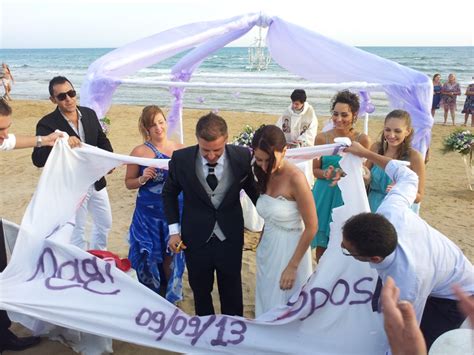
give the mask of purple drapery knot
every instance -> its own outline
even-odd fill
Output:
[[[121,80],[109,77],[102,77],[91,79],[81,87],[81,105],[88,107],[94,110],[99,118],[103,118],[111,104],[113,94],[117,88],[121,84]]]
[[[367,91],[363,90],[362,90],[358,92],[361,99],[359,113],[358,111],[359,116],[360,116],[366,113],[372,113],[375,111],[375,107],[372,103],[371,100],[370,95]]]
[[[174,97],[174,101],[171,109],[168,115],[168,120],[167,118],[168,126],[168,136],[170,137],[177,136],[181,138],[181,142],[183,137],[181,137],[180,129],[181,116],[183,101],[183,97],[185,88],[171,87],[170,90],[170,94]]]
[[[178,73],[174,73],[172,80],[173,81],[175,81],[188,82],[191,78],[192,73],[183,70]]]
[[[183,104],[183,99],[185,88],[183,87],[171,87],[169,90],[170,94],[174,97],[173,103],[167,119],[168,125],[168,136],[172,138],[176,136],[180,138],[181,142],[183,141],[183,137],[181,137],[181,126],[180,128],[181,120],[181,115]],[[183,82],[188,82],[191,78],[192,73],[186,70],[182,70],[173,74],[172,81]]]
[[[270,26],[273,20],[272,19],[272,18],[264,14],[260,14],[260,15],[255,25],[264,28],[266,28]]]
[[[179,87],[171,87],[170,90],[169,89],[171,95],[174,96],[175,100],[182,102],[182,100],[185,88]]]

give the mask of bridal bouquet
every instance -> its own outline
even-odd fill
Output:
[[[474,147],[474,134],[468,130],[464,130],[460,129],[462,130],[457,130],[453,132],[444,139],[444,149],[445,153],[452,151],[460,153],[464,155],[471,154]]]
[[[250,147],[255,133],[256,129],[249,125],[245,125],[243,131],[241,132],[236,136],[234,136],[234,138],[232,142],[232,144],[246,147]]]

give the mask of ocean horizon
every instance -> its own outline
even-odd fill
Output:
[[[63,75],[69,78],[78,90],[81,86],[89,66],[96,60],[116,48],[40,48],[22,49],[0,49],[0,61],[9,64],[15,80],[12,92],[13,99],[32,100],[45,100],[49,97],[47,85],[50,79],[57,75]],[[474,47],[470,46],[436,47],[432,46],[421,47],[409,46],[363,46],[358,48],[421,72],[430,77],[439,72],[445,82],[449,73],[455,73],[461,86],[462,95],[458,99],[458,113],[460,122],[462,106],[465,98],[464,93],[474,74]],[[304,87],[308,82],[288,72],[272,61],[265,71],[251,71],[249,60],[249,47],[224,47],[208,57],[195,72],[192,81],[207,82],[232,82],[242,83],[251,79],[266,84],[277,83],[296,88]],[[292,89],[252,89],[248,88],[230,89],[214,88],[187,88],[184,97],[184,108],[260,112],[279,115],[289,104]],[[150,87],[128,84],[119,87],[115,92],[112,103],[117,104],[147,105],[152,104],[168,107],[173,102],[167,88]],[[169,80],[169,69],[185,54],[182,53],[139,71],[129,78],[140,79]],[[335,89],[317,89],[307,88],[308,102],[312,104],[318,115],[328,115],[330,98],[336,93]],[[373,116],[382,117],[391,111],[385,93],[372,93],[372,101],[376,108]],[[442,120],[442,113],[439,109],[436,116],[436,122]]]

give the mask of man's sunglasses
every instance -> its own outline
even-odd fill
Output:
[[[58,94],[56,97],[59,101],[64,101],[68,95],[70,98],[74,98],[76,95],[77,94],[75,90],[70,90],[66,92]]]

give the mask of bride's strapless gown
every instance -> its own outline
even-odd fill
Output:
[[[295,201],[288,200],[280,196],[275,198],[264,194],[259,197],[256,205],[258,213],[264,220],[264,232],[256,252],[257,275],[256,282],[256,302],[255,314],[258,316],[279,305],[286,304],[291,296],[308,278],[312,272],[311,252],[309,246],[298,267],[296,280],[292,289],[284,291],[280,289],[280,277],[294,253],[304,228],[304,224]]]

